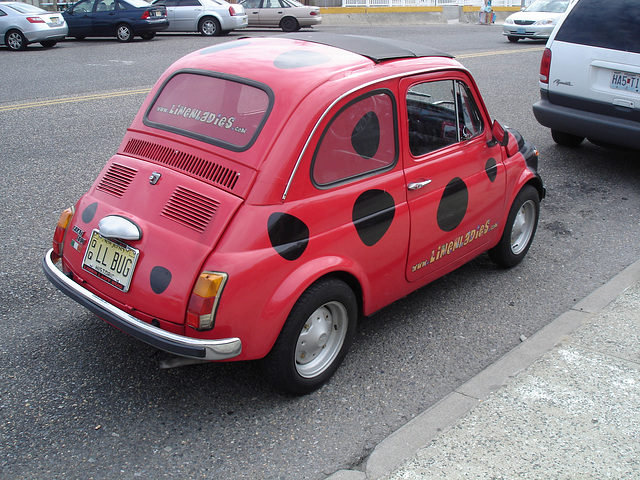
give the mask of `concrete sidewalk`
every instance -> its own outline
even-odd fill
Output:
[[[640,261],[638,261],[455,391],[384,440],[358,469],[337,471],[329,480],[500,479],[532,478],[543,479],[623,479],[640,478]]]

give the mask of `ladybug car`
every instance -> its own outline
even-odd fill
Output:
[[[491,121],[472,75],[449,55],[418,45],[376,38],[309,33],[277,38],[245,38],[201,49],[180,59],[165,72],[149,94],[115,154],[77,204],[62,213],[43,263],[46,276],[57,288],[118,329],[157,348],[179,356],[214,361],[262,359],[266,378],[282,391],[301,395],[319,387],[336,371],[352,342],[358,321],[487,251],[500,266],[515,266],[525,257],[536,231],[544,185],[537,172],[538,152],[516,132]]]

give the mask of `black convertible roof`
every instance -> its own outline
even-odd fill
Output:
[[[298,40],[302,40],[335,47],[367,57],[377,63],[387,60],[406,58],[429,57],[441,57],[454,58],[454,56],[429,47],[399,40],[365,36],[332,34],[326,33],[314,33],[302,33],[288,34],[284,37]]]

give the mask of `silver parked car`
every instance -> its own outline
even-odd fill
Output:
[[[237,4],[231,4],[223,0],[154,0],[152,4],[165,6],[170,25],[166,31],[173,32],[198,32],[207,36],[214,36],[227,35],[231,30],[246,28],[248,24],[247,17],[243,7]]]
[[[316,6],[307,6],[295,0],[241,0],[239,3],[244,6],[249,18],[249,27],[278,27],[287,32],[297,31],[303,27],[309,27],[320,24],[322,20],[320,13],[320,8]]]
[[[516,42],[520,39],[547,39],[550,35],[557,23],[559,18],[564,14],[572,0],[537,0],[523,10],[507,17],[503,25],[503,35],[507,36],[509,42]]]
[[[53,12],[48,12],[36,6],[20,2],[0,2],[0,41],[10,49],[15,51],[26,49],[28,44],[35,43],[40,43],[43,47],[48,48],[55,46],[58,41],[64,39],[68,31],[67,25],[61,13]]]

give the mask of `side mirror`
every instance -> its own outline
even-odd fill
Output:
[[[492,133],[495,140],[499,144],[504,147],[508,146],[509,140],[509,134],[497,120],[494,120],[492,127]]]

